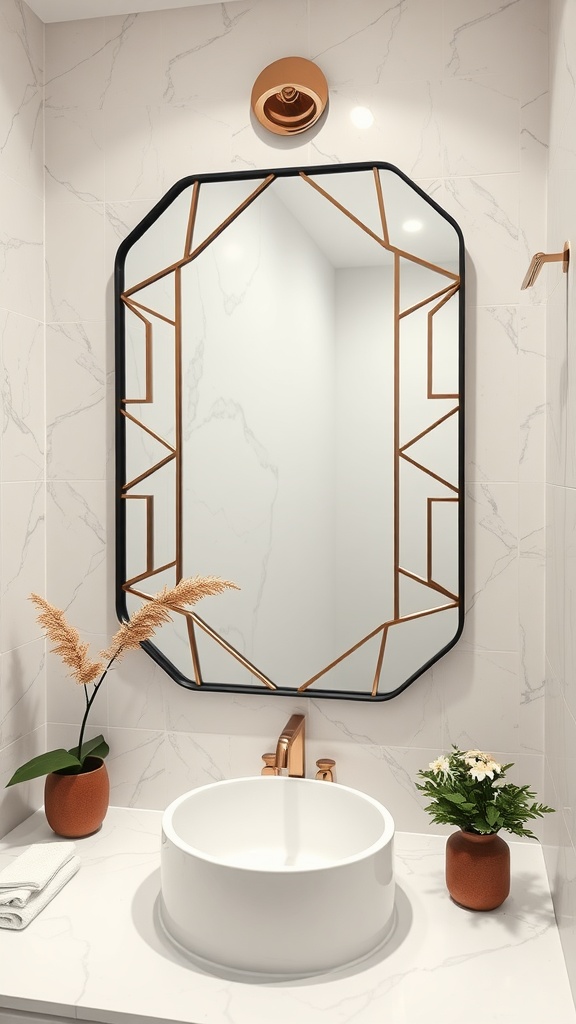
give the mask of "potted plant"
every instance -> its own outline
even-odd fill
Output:
[[[525,823],[552,812],[553,808],[537,802],[536,795],[527,785],[519,786],[507,781],[506,776],[513,763],[501,765],[490,754],[477,750],[463,751],[454,746],[451,753],[440,756],[430,763],[428,769],[417,772],[422,782],[415,785],[430,801],[425,809],[435,823],[459,826],[459,830],[448,837],[446,848],[446,882],[448,890],[455,902],[472,909],[489,910],[501,905],[510,893],[510,857],[508,844],[498,835],[501,829],[522,837],[537,838]]]
[[[54,645],[52,649],[69,669],[69,673],[84,690],[85,707],[80,726],[77,745],[68,750],[61,748],[48,751],[33,758],[18,769],[8,782],[7,787],[45,775],[45,813],[51,828],[58,834],[70,837],[89,835],[99,828],[107,811],[109,796],[109,781],[104,760],[110,749],[102,734],[86,741],[85,732],[90,711],[106,677],[113,664],[121,659],[128,650],[137,648],[175,613],[205,597],[220,593],[228,588],[238,589],[234,583],[211,576],[184,578],[171,589],[165,587],[141,606],[128,621],[122,623],[106,649],[101,652],[98,660],[90,660],[89,645],[81,642],[79,632],[67,622],[64,613],[37,594],[31,594],[30,599],[38,609],[37,619]]]

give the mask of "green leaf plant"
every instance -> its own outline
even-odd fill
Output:
[[[90,711],[109,670],[128,650],[138,648],[142,642],[149,640],[158,628],[172,617],[172,613],[186,614],[184,606],[194,604],[204,597],[220,593],[229,588],[239,589],[234,583],[212,576],[198,577],[183,579],[171,589],[165,587],[137,610],[129,620],[121,624],[107,649],[101,652],[99,660],[91,661],[88,656],[88,644],[82,643],[78,631],[67,623],[63,612],[36,594],[31,594],[30,599],[38,609],[37,619],[53,645],[52,649],[69,669],[69,674],[84,688],[85,707],[80,726],[78,744],[69,750],[58,748],[36,756],[17,769],[9,781],[7,787],[55,772],[66,774],[78,774],[88,771],[94,765],[88,758],[105,758],[109,752],[109,747],[102,734],[90,739],[84,739]]]
[[[419,771],[417,776],[424,781],[415,785],[430,801],[425,808],[435,823],[454,825],[465,831],[483,835],[497,833],[502,829],[516,835],[537,838],[531,830],[525,827],[527,821],[552,813],[554,809],[536,801],[536,795],[527,785],[519,786],[505,780],[507,771],[513,767],[513,763],[502,765],[496,762],[491,755],[478,750],[463,751],[454,746],[451,753],[440,756],[428,765],[428,769]]]

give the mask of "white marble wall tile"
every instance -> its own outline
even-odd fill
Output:
[[[554,906],[555,914],[561,938],[565,960],[570,977],[576,954],[576,901],[574,895],[576,891],[576,852],[562,816],[556,814],[548,816],[546,824],[550,830],[554,829],[554,842],[545,841],[544,850],[545,860]]]
[[[518,590],[520,701],[519,716],[521,749],[543,753],[544,707],[544,683],[545,675],[544,658],[545,578],[546,560],[544,518],[544,484],[540,483],[521,483],[519,489],[519,545]]]
[[[251,695],[227,693],[199,692],[182,687],[166,676],[163,688],[167,729],[172,732],[217,733],[225,717],[227,733],[231,735],[253,735],[264,738],[264,742],[275,744],[285,723],[292,713],[311,714],[310,702],[302,697],[277,698],[264,692],[260,695]]]
[[[108,728],[106,732],[106,738],[110,746],[110,754],[106,761],[111,783],[111,803],[120,806],[140,807],[150,809],[163,809],[166,805],[166,781],[165,754],[166,734],[160,731]]]
[[[3,693],[0,723],[0,747],[5,747],[44,726],[46,719],[45,665],[45,644],[42,638],[0,655],[0,676]]]
[[[446,833],[453,830],[432,824],[429,816],[424,810],[425,800],[416,788],[417,774],[420,769],[426,769],[431,761],[438,756],[439,748],[358,746],[350,744],[343,744],[340,748],[336,745],[332,756],[337,762],[338,781],[367,793],[379,800],[391,811],[397,829],[416,832]]]
[[[515,481],[518,477],[518,427],[519,411],[518,388],[518,313],[515,305],[469,308],[466,344],[466,478],[472,481]]]
[[[166,805],[188,790],[232,777],[242,777],[246,774],[257,775],[261,767],[260,753],[254,757],[252,771],[235,770],[231,758],[231,738],[225,734],[195,733],[177,733],[167,732],[165,739],[165,795]]]
[[[112,399],[113,391],[112,372],[106,373],[106,330],[105,323],[55,323],[48,326],[46,338],[46,404],[47,474],[50,479],[105,479],[107,461],[113,447]]]
[[[518,300],[519,286],[526,268],[520,272],[523,262],[520,258],[518,218],[519,209],[518,176],[512,173],[506,174],[493,173],[472,177],[447,178],[443,192],[436,199],[454,218],[462,229],[469,258],[467,269],[467,302],[472,305],[490,306],[515,304]]]
[[[573,339],[575,335],[576,319],[574,308],[574,301],[576,297],[576,288],[574,276],[574,266],[567,274],[558,276],[555,289],[548,302],[563,312],[562,331],[555,339],[561,350],[565,339],[567,359],[565,366],[567,374],[566,389],[565,467],[564,482],[571,489],[576,488],[576,440],[575,436],[576,426],[576,391]],[[576,203],[572,223],[576,226]],[[574,168],[576,173],[576,152],[575,154]],[[562,242],[557,248],[562,248]]]
[[[48,24],[45,27],[45,82],[45,96],[47,105],[55,109],[68,109],[73,105],[82,110],[96,110],[102,108],[108,79],[107,75],[110,65],[106,44],[105,19],[99,18]]]
[[[549,97],[546,78],[543,74],[543,81],[534,83],[534,88],[523,100],[521,109],[520,160],[521,173],[519,194],[520,204],[520,238],[526,262],[526,271],[533,253],[542,250],[546,236],[547,222],[547,199],[546,192],[549,150],[548,143]],[[544,301],[546,277],[541,277],[532,288],[523,293],[522,300],[525,304]]]
[[[442,680],[440,684],[443,706],[444,726],[442,747],[447,751],[453,743],[463,749],[507,749],[517,751],[521,749],[520,739],[519,662],[517,654],[496,652],[481,653],[455,649],[444,658]]]
[[[123,108],[127,116],[131,110],[161,105],[165,89],[165,74],[163,44],[165,14],[153,11],[149,13],[123,15],[105,18],[105,41],[104,45],[105,65],[105,85],[102,95],[102,105],[107,117],[111,111]]]
[[[564,541],[566,533],[566,490],[555,485],[546,486],[546,582],[545,605],[546,617],[545,640],[546,656],[556,676],[560,679],[565,678],[565,662],[564,639],[565,609],[566,569],[564,554]]]
[[[0,171],[0,307],[31,317],[38,321],[43,321],[43,203],[41,197]]]
[[[0,310],[0,389],[2,397],[2,431],[0,447],[0,473],[2,480],[39,480],[44,474],[44,438],[45,420],[44,397],[44,324],[18,314]]]
[[[32,733],[28,733],[8,746],[0,749],[0,836],[4,835],[40,807],[43,800],[44,779],[39,779],[6,788],[6,784],[17,769],[27,761],[46,750],[46,727],[42,725]]]
[[[68,203],[48,203],[46,211],[46,261],[47,317],[49,322],[104,320],[106,316],[105,304],[107,271],[104,255],[104,206],[100,203],[82,203],[76,200]]]
[[[562,196],[562,203],[549,206],[547,235],[549,252],[561,251],[566,241],[571,241],[574,222],[576,218],[576,200],[573,189],[574,174],[576,170],[576,138],[572,138],[566,145],[550,151],[549,164],[549,191]],[[550,295],[555,288],[568,287],[569,292],[573,295],[574,267],[570,268],[567,279],[561,272],[559,265],[552,265],[543,269],[546,294]]]
[[[163,155],[164,139],[162,108],[158,106],[138,106],[113,105],[106,111],[105,124],[105,154],[106,196],[109,201],[159,198],[173,182],[167,179]]]
[[[71,95],[69,99],[70,106],[47,104],[45,110],[46,142],[45,167],[46,201],[66,202],[74,199],[90,203],[104,200],[105,184],[104,140],[104,116],[101,109],[82,108],[77,105],[77,97]]]
[[[562,807],[564,818],[568,833],[573,838],[576,834],[576,721],[566,704],[562,705],[562,734],[560,738],[562,754],[561,765],[560,769],[564,777],[564,787]]]
[[[576,715],[576,686],[575,682],[576,662],[576,639],[574,627],[574,612],[576,597],[576,491],[570,487],[564,489],[560,500],[564,499],[565,505],[564,532],[560,555],[563,561],[563,603],[558,610],[562,618],[562,651],[563,659],[561,679],[563,683],[565,700],[572,713]]]
[[[517,3],[502,2],[502,0],[445,0],[443,9],[444,17],[445,50],[444,55],[447,74],[458,77],[473,74],[491,74],[511,70],[520,75],[524,61],[534,59],[546,42],[546,18],[539,0]]]
[[[313,163],[369,161],[376,159],[390,162],[413,177],[431,177],[442,172],[442,132],[438,109],[440,105],[440,83],[421,80],[403,83],[397,94],[395,104],[390,104],[388,87],[384,85],[364,85],[354,80],[337,85],[331,92],[329,110],[321,130],[312,141]],[[356,127],[350,116],[356,107],[367,107],[373,115],[374,123],[366,129]]]
[[[550,4],[549,45],[551,58],[550,63],[550,91],[551,95],[550,116],[550,144],[553,157],[558,147],[562,142],[565,129],[570,133],[574,129],[570,127],[576,95],[575,57],[573,44],[576,37],[576,19],[573,5],[563,0],[553,0]]]
[[[546,314],[544,305],[519,306],[518,395],[519,435],[519,465],[518,472],[520,481],[540,481],[544,480],[546,444]]]
[[[35,620],[34,609],[28,598],[31,591],[43,593],[45,585],[45,527],[44,490],[41,484],[22,482],[17,483],[5,482],[0,492],[0,647],[2,653],[17,648],[39,637],[42,633]]]
[[[230,165],[230,171],[300,165],[303,166],[324,163],[338,162],[334,153],[329,153],[315,148],[314,140],[320,136],[321,130],[318,122],[310,131],[309,135],[304,134],[291,137],[278,136],[271,142],[266,132],[251,117],[247,110],[241,124],[232,130]],[[330,114],[328,110],[326,121]]]
[[[391,0],[366,0],[360,5],[353,6],[345,0],[312,0],[310,7],[310,46],[313,57],[323,69],[330,82],[338,86],[345,82],[364,84],[385,83],[389,91],[393,84],[400,92],[406,80],[423,79],[440,79],[442,72],[442,5],[440,0],[414,0],[407,4],[399,4]]]
[[[78,481],[73,484],[68,482],[53,482],[49,484],[47,498],[47,557],[48,599],[64,611],[72,624],[81,631],[104,634],[107,629],[107,609],[112,583],[107,571],[106,556],[106,498],[104,484],[97,481]]]
[[[566,706],[563,697],[563,687],[560,679],[556,674],[548,661],[547,663],[546,691],[545,700],[545,744],[547,780],[550,785],[550,794],[549,798],[551,805],[557,808],[558,817],[563,816],[563,809],[567,803],[566,756],[564,745],[565,734],[564,730],[563,719],[566,712]],[[554,822],[554,827],[550,832],[550,839],[559,844],[559,825]]]
[[[571,403],[573,399],[572,366],[573,356],[569,342],[572,326],[571,306],[567,306],[565,287],[557,287],[550,296],[546,308],[547,347],[546,374],[547,415],[546,450],[546,478],[549,483],[564,484],[568,478],[568,466],[570,442],[569,433],[572,418]]]
[[[547,751],[544,764],[543,802],[555,809],[555,813],[546,816],[544,820],[543,837],[543,850],[548,878],[552,887],[552,880],[556,875],[558,869],[563,832],[565,828],[563,816],[560,812],[560,803],[553,779]],[[548,709],[548,694],[546,700],[546,708]],[[548,729],[546,735],[546,742],[548,745]],[[545,717],[548,718],[548,711]]]
[[[162,144],[159,157],[163,170],[166,189],[185,176],[200,173],[213,173],[228,168],[231,162],[233,134],[249,123],[249,114],[245,104],[239,100],[233,103],[209,97],[200,104],[190,102],[185,105],[166,104],[160,112],[162,136]]]
[[[103,685],[107,688],[109,724],[114,727],[161,730],[166,727],[165,716],[165,687],[181,689],[155,663],[145,652],[140,650],[128,652],[125,658],[115,664]],[[190,700],[194,701],[196,695],[190,694]]]
[[[436,677],[436,672],[442,678],[444,670],[444,663],[439,663],[412,683],[402,694],[392,700],[378,703],[313,700],[309,715],[309,734],[315,740],[324,744],[327,750],[333,742],[357,744],[429,747],[439,744],[442,740],[442,717],[441,684]]]
[[[515,485],[503,483],[472,483],[467,486],[466,591],[466,619],[461,643],[465,646],[491,651],[518,651],[517,589],[518,581],[518,493]]]
[[[43,150],[42,83],[43,71],[43,24],[25,3],[3,3],[0,12],[0,62],[2,85],[0,96],[0,171],[41,197],[43,192],[42,160]]]
[[[449,176],[489,174],[495,170],[514,172],[519,171],[520,153],[520,142],[518,134],[520,107],[517,77],[508,73],[499,75],[484,75],[462,78],[447,78],[443,83],[441,101],[441,116],[443,163],[443,172]]]
[[[275,3],[251,3],[246,0],[238,0],[233,4],[219,4],[172,11],[163,21],[162,78],[163,101],[175,107],[189,107],[201,111],[206,100],[224,100],[224,106],[243,108],[242,123],[249,118],[250,95],[253,83],[262,69],[274,60],[292,54],[310,57],[308,31],[308,3],[304,0],[291,0],[289,11],[279,14]]]

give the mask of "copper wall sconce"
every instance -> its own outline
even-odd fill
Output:
[[[322,114],[326,106],[328,98],[328,86],[325,76],[317,65],[303,57],[289,57],[278,60],[269,65],[260,73],[253,86],[251,98],[251,107],[257,119],[263,127],[276,134],[291,135],[303,132],[313,126]]]
[[[534,255],[528,269],[521,286],[521,291],[533,286],[544,264],[550,262],[562,262],[562,267],[563,273],[567,273],[570,259],[570,243],[566,242],[561,252],[550,254],[539,252]]]

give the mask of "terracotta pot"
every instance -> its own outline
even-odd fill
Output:
[[[103,759],[96,757],[87,757],[85,763],[85,770],[78,774],[67,774],[67,769],[51,773],[46,777],[45,788],[45,812],[48,823],[56,834],[69,838],[78,838],[92,834],[99,829],[106,814],[109,803],[109,778]]]
[[[477,910],[491,910],[501,905],[510,893],[510,853],[508,844],[497,834],[482,835],[461,830],[450,835],[446,845],[446,884],[453,901],[467,908]]]

